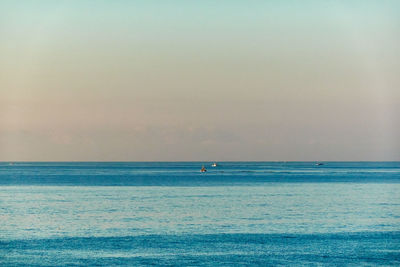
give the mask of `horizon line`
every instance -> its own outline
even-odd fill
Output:
[[[35,163],[71,163],[75,162],[88,163],[162,163],[166,163],[189,162],[283,162],[281,163],[290,162],[400,162],[400,160],[219,160],[213,161],[207,160],[201,161],[203,160],[192,160],[194,161],[186,160],[175,160],[171,161],[155,160],[132,161],[124,160],[118,161],[120,160],[113,160],[109,161],[101,160],[81,160],[83,161],[75,160],[70,161],[66,160],[60,160],[62,161],[57,160],[53,161],[53,160],[46,161],[41,160],[37,161],[33,160],[14,160],[16,161],[8,160],[4,161],[0,159],[0,163],[30,163],[28,162]]]

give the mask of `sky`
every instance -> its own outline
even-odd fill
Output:
[[[329,161],[400,160],[400,1],[234,1],[28,1],[4,1],[0,1],[0,161],[315,161]]]

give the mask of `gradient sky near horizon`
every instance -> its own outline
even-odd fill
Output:
[[[0,161],[98,161],[259,160],[400,160],[400,1],[116,1],[0,1]]]

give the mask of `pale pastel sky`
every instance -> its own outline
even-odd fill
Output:
[[[258,160],[400,160],[400,1],[153,1],[0,1],[0,161],[99,161]]]

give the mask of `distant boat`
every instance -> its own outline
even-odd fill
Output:
[[[314,165],[319,166],[324,165],[324,163],[317,163]]]
[[[217,167],[219,165],[215,162],[210,166],[215,167]]]
[[[200,171],[201,172],[206,172],[207,171],[205,167],[203,166],[205,165],[203,165]]]

